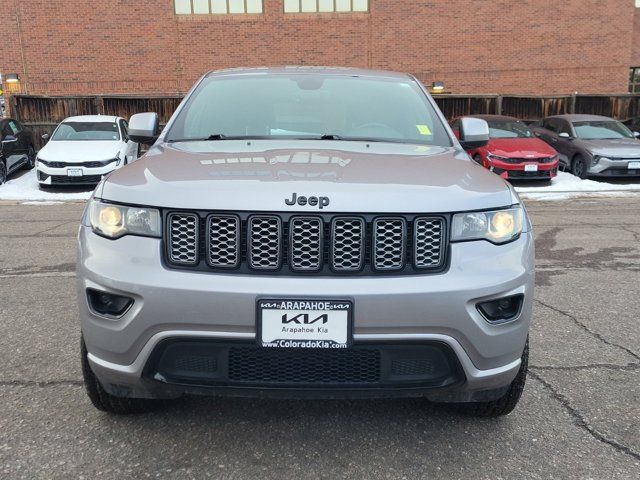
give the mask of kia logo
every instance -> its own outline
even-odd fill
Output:
[[[305,313],[301,313],[291,317],[287,314],[282,315],[282,324],[287,324],[292,323],[309,325],[320,321],[325,325],[328,321],[328,314],[322,314],[315,318],[311,318],[309,314]]]
[[[289,206],[293,206],[297,204],[301,206],[309,205],[310,206],[319,206],[319,209],[322,209],[330,204],[330,198],[322,196],[320,197],[313,196],[309,197],[301,196],[294,192],[292,195],[291,199],[285,198],[285,204]]]

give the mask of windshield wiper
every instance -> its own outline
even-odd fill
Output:
[[[268,136],[258,136],[254,135],[240,136],[229,136],[221,133],[217,133],[205,138],[194,138],[172,139],[166,141],[170,143],[187,142],[219,141],[220,140],[248,140],[269,139],[273,137]]]

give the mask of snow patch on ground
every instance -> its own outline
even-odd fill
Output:
[[[521,193],[520,197],[525,200],[548,201],[560,201],[579,197],[600,198],[625,197],[634,196],[640,196],[640,191],[612,191],[607,192],[560,192],[530,193]]]
[[[516,190],[519,193],[543,193],[566,192],[602,192],[625,191],[640,191],[640,180],[636,178],[630,178],[628,183],[623,184],[619,183],[613,183],[605,181],[583,180],[573,175],[566,172],[559,172],[557,177],[554,178],[551,185],[529,186],[520,186],[516,185]]]
[[[88,187],[86,189],[76,188],[72,189],[66,188],[53,189],[45,191],[39,189],[35,169],[22,174],[12,175],[7,183],[0,185],[0,200],[41,201],[45,201],[62,202],[80,200],[87,200],[90,196],[93,190]]]
[[[550,201],[558,201],[587,196],[592,197],[616,197],[629,196],[640,194],[640,180],[636,178],[631,178],[622,182],[617,179],[612,182],[604,180],[599,181],[591,180],[584,180],[566,172],[559,172],[557,177],[553,179],[551,185],[530,186],[535,184],[529,182],[527,186],[515,185],[516,190],[522,198],[531,200]]]

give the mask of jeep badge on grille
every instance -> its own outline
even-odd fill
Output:
[[[291,199],[285,199],[285,203],[290,206],[297,204],[301,206],[309,205],[310,206],[319,206],[319,209],[322,209],[330,204],[330,198],[322,196],[320,197],[313,196],[309,197],[301,196],[294,192]]]

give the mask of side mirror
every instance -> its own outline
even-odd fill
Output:
[[[148,112],[148,113],[135,114],[130,118],[128,132],[130,139],[137,143],[151,145],[156,141],[159,135],[159,122],[157,113]]]
[[[559,134],[559,137],[567,139],[571,139],[572,138],[568,133],[564,132],[563,132]]]
[[[50,136],[48,133],[46,133],[41,136],[41,139],[46,142],[49,140]]]
[[[633,133],[636,138],[640,138],[640,132],[634,131]]]
[[[487,145],[489,141],[489,127],[487,121],[477,118],[465,117],[460,120],[459,133],[459,140],[462,147],[466,150],[470,150],[482,147]]]
[[[8,135],[1,141],[4,143],[8,143],[17,141],[17,137],[13,135]]]

